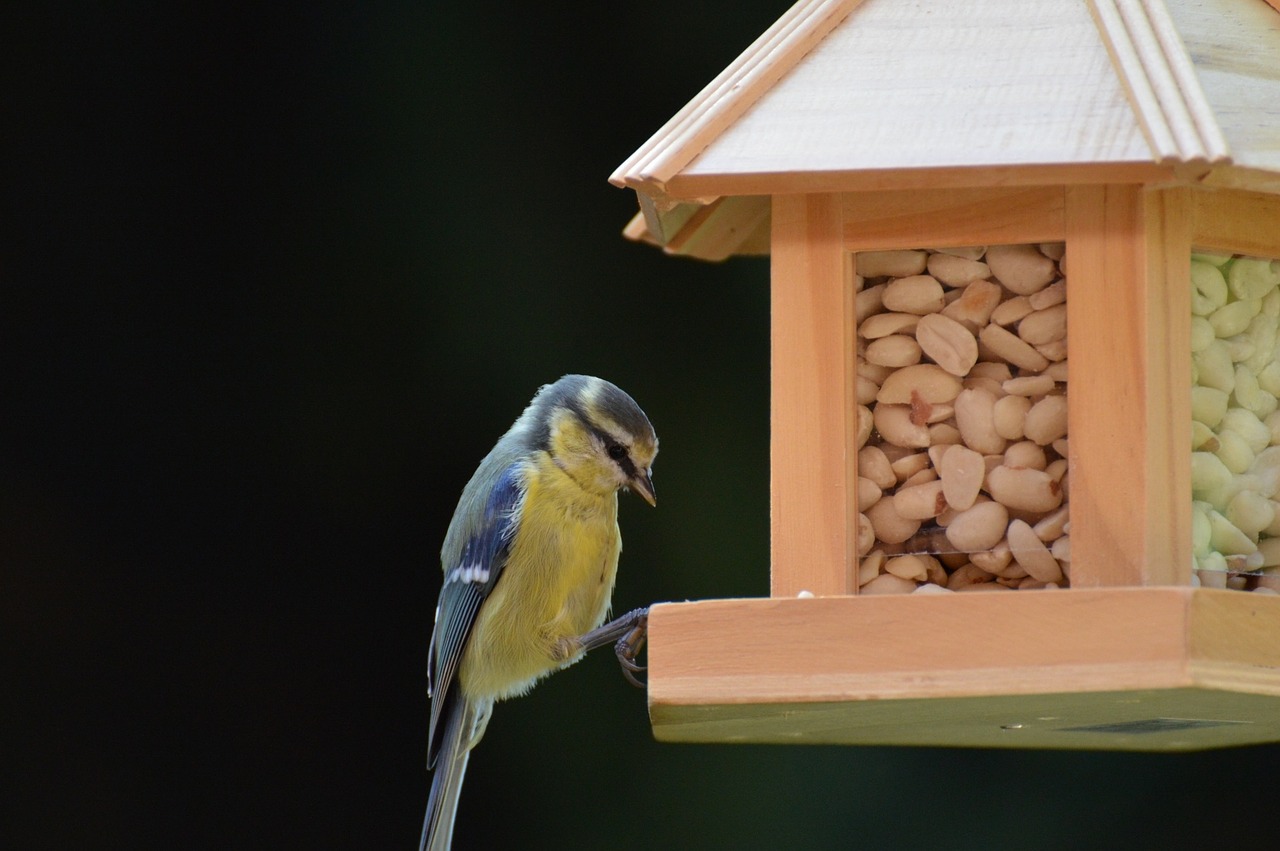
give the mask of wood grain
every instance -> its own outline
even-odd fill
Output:
[[[1182,173],[1189,177],[1198,177],[1208,171],[1209,163],[1223,162],[1228,156],[1227,146],[1183,46],[1161,0],[1090,0],[1088,5],[1130,99],[1157,162],[1177,162],[1183,166]]]
[[[1148,481],[1145,530],[1147,563],[1144,584],[1190,585],[1192,568],[1190,482],[1191,410],[1187,376],[1191,375],[1190,306],[1190,249],[1193,212],[1190,191],[1185,188],[1145,191],[1146,220],[1145,249],[1147,264],[1145,282],[1137,282],[1146,292],[1147,416],[1146,466]]]
[[[856,8],[779,81],[758,96],[751,108],[719,133],[695,159],[668,180],[669,191],[680,181],[706,177],[715,185],[735,176],[770,176],[881,174],[888,179],[913,170],[979,168],[1153,164],[1154,158],[1086,6],[1074,0],[1042,0],[1025,4],[991,3],[984,0],[868,0]],[[992,184],[992,174],[982,173],[980,181]],[[826,188],[845,189],[828,181]]]
[[[1189,440],[1175,444],[1180,427],[1169,422],[1177,386],[1185,393],[1186,379],[1176,379],[1169,368],[1152,371],[1152,363],[1188,359],[1189,343],[1176,354],[1168,347],[1183,334],[1172,327],[1190,312],[1171,317],[1170,309],[1184,285],[1169,286],[1161,261],[1175,274],[1174,259],[1153,258],[1152,241],[1164,226],[1147,222],[1160,211],[1139,186],[1068,187],[1067,191],[1068,343],[1070,352],[1069,431],[1072,520],[1072,586],[1078,587],[1174,584],[1186,580],[1190,554],[1180,538],[1189,539],[1189,515],[1180,508],[1172,515],[1171,495],[1182,481],[1189,482]],[[1189,422],[1189,402],[1178,405]]]
[[[657,737],[671,740],[889,743],[1180,749],[1280,739],[1280,599],[1242,593],[1183,588],[1114,589],[783,600],[724,600],[654,606],[650,618],[650,710]],[[1129,736],[1068,732],[1067,728],[1091,724],[1135,722],[1162,716],[1235,722],[1197,730]]]
[[[1228,171],[1238,168],[1276,175],[1280,172],[1280,15],[1263,3],[1234,0],[1163,0],[1170,17],[1181,38],[1208,103],[1229,147],[1233,165],[1224,168]]]
[[[1194,226],[1192,241],[1194,246],[1280,259],[1280,196],[1255,192],[1196,189],[1191,195],[1194,208]]]
[[[842,198],[844,222],[844,247],[851,251],[1059,241],[1065,237],[1065,194],[1062,186],[1032,187],[997,187],[969,189],[938,189],[915,192],[880,191],[844,194]]]
[[[685,166],[796,64],[862,0],[800,0],[777,21],[615,171],[609,180],[619,186],[643,187],[651,194],[662,193],[664,183]]]
[[[771,595],[794,596],[803,590],[819,595],[848,593],[855,552],[856,518],[856,454],[853,450],[852,430],[856,422],[854,396],[852,294],[842,245],[841,198],[831,195],[775,196],[772,211],[771,522]]]

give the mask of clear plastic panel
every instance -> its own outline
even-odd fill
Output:
[[[1192,441],[1192,546],[1197,585],[1269,592],[1280,591],[1280,320],[1280,261],[1228,253],[1194,250],[1191,259]]]
[[[908,593],[913,591],[1030,589],[1067,586],[1070,566],[1068,507],[1066,286],[1063,243],[860,252],[855,255],[858,429],[859,593]]]

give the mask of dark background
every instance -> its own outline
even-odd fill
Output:
[[[683,262],[621,239],[635,196],[607,185],[607,175],[787,8],[787,2],[690,2],[530,4],[388,2],[231,5],[220,3],[29,4],[1,12],[4,49],[0,337],[6,350],[0,423],[0,844],[7,848],[414,848],[427,791],[425,671],[443,532],[469,472],[541,384],[572,370],[608,376],[641,401],[662,436],[658,511],[624,497],[619,611],[655,600],[767,594],[768,271],[764,261]],[[1176,757],[1076,753],[656,745],[643,702],[603,653],[500,707],[467,777],[456,848],[883,848],[1274,847],[1274,746]]]

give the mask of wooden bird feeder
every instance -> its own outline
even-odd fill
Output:
[[[1273,0],[801,0],[614,173],[612,182],[635,190],[642,208],[626,234],[704,260],[767,252],[772,262],[771,597],[662,604],[651,610],[649,701],[654,734],[666,741],[959,745],[1179,751],[1280,740],[1280,345],[1280,26]]]

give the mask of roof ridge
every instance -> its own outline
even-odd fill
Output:
[[[1230,152],[1225,138],[1205,95],[1187,51],[1162,0],[1089,0],[1089,8],[1125,87],[1155,160],[1160,164],[1183,163],[1205,173],[1210,166],[1230,162]]]
[[[695,158],[720,131],[735,121],[856,7],[864,0],[799,0],[629,158],[616,169],[609,180],[617,186],[648,186],[662,190],[666,182]]]

